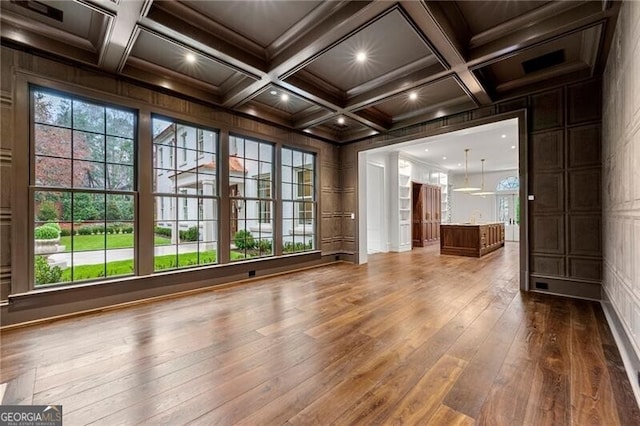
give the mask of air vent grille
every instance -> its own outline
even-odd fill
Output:
[[[545,54],[535,58],[522,62],[522,66],[525,74],[528,74],[543,70],[560,64],[565,62],[565,55],[564,50],[558,50],[553,52]]]

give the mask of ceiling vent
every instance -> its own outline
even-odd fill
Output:
[[[549,68],[560,64],[565,62],[565,55],[564,50],[557,50],[526,61],[522,62],[522,66],[525,74],[529,74]]]
[[[15,4],[25,8],[31,11],[45,16],[60,22],[63,22],[63,11],[40,2],[32,0],[11,0],[11,2]]]

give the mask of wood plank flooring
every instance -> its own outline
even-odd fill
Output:
[[[598,303],[518,292],[518,246],[509,243],[505,248],[479,259],[439,255],[437,245],[408,252],[372,255],[368,265],[337,264],[173,299],[89,315],[6,332],[1,334],[0,383],[3,404],[63,404],[64,425],[104,424],[291,425],[327,424],[514,425],[640,425],[640,414],[613,339]]]

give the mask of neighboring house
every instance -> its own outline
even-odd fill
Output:
[[[154,164],[155,170],[154,191],[156,195],[156,227],[171,228],[172,244],[178,243],[178,233],[195,226],[199,231],[199,240],[211,243],[211,249],[216,249],[218,238],[218,200],[217,133],[182,124],[159,121],[165,126],[154,138]],[[256,239],[273,241],[274,220],[273,203],[274,199],[273,186],[274,152],[271,144],[230,136],[229,187],[231,215],[230,237],[233,245],[233,236],[240,230],[249,230]],[[313,243],[315,210],[314,199],[314,155],[283,148],[282,190],[283,208],[283,243],[294,242]]]

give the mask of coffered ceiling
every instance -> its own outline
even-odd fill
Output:
[[[458,112],[466,111],[554,82],[565,82],[602,73],[620,4],[613,1],[324,1],[217,1],[88,0],[62,1],[0,1],[2,43],[22,47],[101,69],[339,143],[344,143]]]

